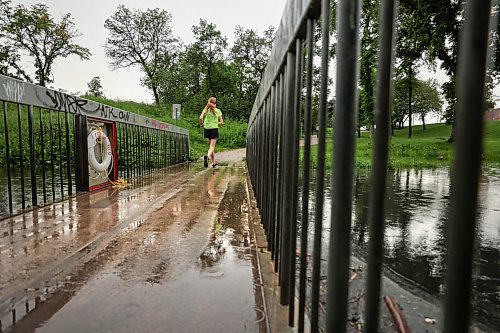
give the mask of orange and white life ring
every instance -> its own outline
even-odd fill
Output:
[[[88,160],[89,164],[95,171],[100,172],[106,171],[110,165],[112,161],[112,148],[109,139],[103,131],[96,129],[91,131],[87,138],[88,150]],[[102,151],[105,153],[99,158],[103,161],[100,162],[98,161],[94,147],[97,143],[99,139],[102,146]]]

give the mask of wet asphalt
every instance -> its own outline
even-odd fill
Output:
[[[248,222],[248,201],[245,182],[246,176],[242,162],[234,162],[243,157],[241,152],[220,161],[228,164],[215,169],[204,169],[197,163],[164,170],[136,180],[125,190],[110,188],[11,218],[0,222],[0,332],[265,332],[266,316],[262,302],[252,237]]]

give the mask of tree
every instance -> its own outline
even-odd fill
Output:
[[[401,0],[397,20],[397,34],[398,38],[397,43],[397,55],[399,62],[399,72],[404,74],[407,78],[408,99],[407,102],[408,117],[409,123],[408,137],[411,138],[412,134],[412,119],[414,98],[413,93],[413,88],[414,78],[417,73],[416,67],[423,58],[424,52],[429,51],[430,39],[429,30],[432,30],[429,19],[428,6],[427,1],[423,0]]]
[[[115,13],[105,21],[105,28],[108,29],[110,35],[107,39],[105,45],[105,50],[106,54],[111,60],[111,66],[115,69],[136,66],[140,68],[146,76],[143,80],[143,84],[152,90],[156,104],[160,104],[160,98],[158,92],[158,75],[161,65],[162,60],[174,53],[179,49],[178,39],[173,36],[171,25],[171,15],[165,10],[157,9],[148,9],[145,11],[135,10],[131,10],[120,4]]]
[[[248,117],[257,93],[266,67],[269,59],[275,32],[274,27],[269,27],[260,37],[256,30],[250,29],[245,29],[238,25],[235,30],[235,41],[230,54],[232,62],[232,68],[237,79],[237,87],[239,103],[241,117]]]
[[[360,73],[360,90],[358,128],[358,137],[362,136],[359,129],[363,126],[368,126],[373,129],[374,119],[374,89],[376,74],[377,36],[378,38],[378,1],[374,0],[363,0],[361,23],[362,27],[361,46]]]
[[[268,62],[272,46],[275,31],[274,27],[270,27],[264,32],[262,37],[258,35],[258,32],[252,29],[245,29],[238,25],[235,30],[235,41],[233,46],[231,49],[231,57],[238,67],[239,67],[242,86],[241,87],[242,92],[246,83],[248,90],[255,90],[255,86],[258,90],[258,84],[261,80]]]
[[[3,31],[8,44],[3,46],[2,51],[7,54],[7,64],[17,70],[18,74],[31,81],[26,74],[17,64],[19,60],[19,55],[13,50],[22,50],[27,52],[29,56],[33,57],[36,70],[35,74],[38,85],[44,86],[48,83],[53,82],[51,78],[54,61],[59,58],[65,58],[71,55],[76,55],[83,60],[88,60],[91,54],[88,49],[74,43],[74,40],[80,35],[69,13],[64,15],[60,22],[56,22],[51,16],[48,11],[48,6],[41,4],[34,4],[29,9],[20,4],[11,10],[5,20]]]
[[[193,60],[199,67],[202,73],[208,82],[208,90],[212,96],[217,96],[219,91],[223,88],[224,84],[223,82],[218,82],[214,80],[214,71],[217,64],[225,61],[225,56],[224,52],[227,48],[227,38],[221,34],[216,25],[200,19],[199,25],[192,27],[195,41],[190,47]]]
[[[455,109],[456,105],[455,78],[457,69],[458,49],[459,31],[462,25],[464,16],[464,12],[461,1],[451,0],[437,0],[429,2],[425,8],[427,15],[427,22],[431,22],[432,26],[426,25],[430,28],[428,31],[431,37],[430,43],[431,47],[431,54],[441,60],[441,66],[449,77],[449,81],[444,83],[442,86],[443,93],[447,102],[447,105],[444,116],[447,123],[452,125],[452,131],[447,142],[453,142],[455,133]]]
[[[99,76],[94,76],[88,84],[87,82],[88,90],[87,95],[98,97],[100,97],[104,96],[102,89],[104,89],[102,87],[101,80]]]
[[[419,115],[422,121],[423,126],[423,130],[426,130],[425,117],[431,113],[440,114],[442,110],[443,103],[437,88],[438,85],[436,81],[432,80],[423,81],[419,80],[416,80],[415,89],[414,110],[415,114]]]
[[[395,78],[395,89],[393,105],[392,124],[393,129],[398,128],[403,128],[405,122],[414,114],[418,114],[423,122],[423,128],[425,131],[425,117],[432,112],[437,114],[441,113],[443,103],[435,81],[431,80],[423,81],[412,76],[413,83],[412,84],[413,89],[412,91],[414,102],[412,105],[412,115],[410,115],[408,101],[409,90],[406,88],[409,86],[408,77],[403,74]]]
[[[10,45],[5,31],[7,23],[7,19],[12,16],[12,9],[10,5],[10,1],[6,1],[0,0],[0,74],[13,77],[18,79],[25,80],[32,83],[32,79],[28,75],[25,70],[21,68],[19,64],[20,56],[16,49],[15,49]]]

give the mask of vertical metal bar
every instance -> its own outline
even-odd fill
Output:
[[[145,145],[144,154],[146,166],[146,172],[149,173],[151,172],[151,161],[150,156],[151,158],[150,149],[151,151],[150,136],[150,130],[149,128],[145,128],[144,137],[145,135]]]
[[[282,193],[283,179],[283,155],[284,143],[283,145],[284,129],[283,123],[284,119],[284,82],[284,73],[282,73],[280,79],[280,86],[278,98],[279,98],[278,116],[279,136],[279,159],[278,182],[277,181],[278,200],[276,201],[277,209],[277,224],[276,228],[274,256],[275,262],[275,272],[279,271],[280,264],[281,244],[281,239],[282,213],[283,215],[282,203],[283,191]]]
[[[289,306],[289,326],[294,326],[295,300],[296,261],[297,222],[298,198],[299,155],[299,138],[301,113],[300,108],[301,103],[302,77],[303,44],[301,39],[296,39],[296,45],[295,73],[294,92],[293,96],[294,100],[291,106],[292,118],[292,125],[291,130],[292,134],[291,151],[293,161],[291,171],[292,180],[291,185],[291,215],[290,246],[290,270],[289,281],[290,285]]]
[[[299,333],[303,333],[305,324],[306,285],[307,271],[308,230],[309,228],[309,193],[310,171],[310,161],[311,131],[312,87],[313,63],[314,53],[313,48],[314,28],[312,19],[308,19],[307,24],[306,49],[307,49],[306,75],[306,92],[304,116],[304,147],[303,170],[302,212],[301,231],[301,249],[300,262],[299,285],[298,329]]]
[[[177,133],[173,133],[173,141],[174,149],[173,147],[174,155],[174,164],[177,164],[178,160],[177,159],[177,148],[178,150],[177,143]]]
[[[168,133],[169,139],[169,165],[170,167],[173,163],[172,162],[172,133],[170,132]]]
[[[275,252],[275,239],[277,223],[277,206],[276,202],[278,201],[278,185],[277,181],[278,175],[278,149],[279,127],[278,117],[279,113],[279,103],[280,83],[279,78],[275,81],[274,89],[274,93],[273,110],[272,114],[273,118],[272,124],[273,132],[273,156],[272,165],[273,163],[272,180],[272,224],[270,229],[269,240],[269,249],[271,252],[272,257]]]
[[[476,235],[478,188],[482,160],[483,128],[483,112],[485,108],[485,80],[488,39],[489,18],[491,10],[491,0],[485,1],[468,1],[465,10],[466,17],[461,38],[460,49],[458,61],[457,88],[458,101],[457,106],[455,154],[451,179],[451,193],[450,214],[447,222],[448,242],[445,307],[445,333],[469,332],[472,279],[472,269],[474,246]]]
[[[366,281],[366,331],[372,333],[378,332],[379,307],[380,303],[381,273],[383,257],[383,247],[384,233],[386,185],[391,114],[392,92],[392,82],[391,78],[393,59],[394,20],[396,12],[396,0],[381,0],[379,25],[380,24],[378,65],[377,70],[377,92],[375,110],[375,121],[376,127],[373,160],[373,166],[371,172],[371,185],[369,211],[368,215],[369,223],[369,233],[368,269]]]
[[[163,168],[167,167],[167,132],[165,131],[163,132],[162,132],[163,150]]]
[[[132,137],[131,138],[131,143],[133,150],[132,149],[133,153],[134,162],[133,167],[134,165],[133,172],[133,177],[137,177],[139,173],[138,172],[138,148],[137,131],[137,127],[136,125],[132,125],[131,129],[131,133]]]
[[[330,0],[322,0],[322,33],[321,68],[320,89],[320,93],[318,115],[318,134],[317,159],[315,197],[315,204],[313,257],[312,262],[313,269],[312,274],[311,299],[311,332],[315,333],[318,332],[319,314],[319,292],[320,284],[321,262],[322,231],[323,227],[324,188],[325,170],[326,132],[327,110],[327,100],[328,94],[327,90],[328,82],[329,50],[330,16]]]
[[[75,137],[75,175],[76,189],[77,193],[80,192],[88,191],[89,187],[89,178],[88,155],[87,132],[87,116],[83,115],[77,115],[75,118],[75,129],[74,133]]]
[[[291,259],[290,246],[292,231],[293,206],[292,202],[293,198],[293,172],[285,172],[284,177],[284,187],[283,206],[284,210],[283,219],[283,237],[281,275],[281,284],[280,303],[283,305],[289,305],[290,289]],[[287,69],[286,92],[285,127],[285,142],[284,140],[285,149],[284,170],[293,170],[294,156],[293,158],[294,122],[294,117],[293,110],[295,103],[294,93],[295,87],[295,63],[296,55],[289,51],[287,54]]]
[[[260,193],[261,191],[260,199],[260,203],[262,214],[263,212],[264,223],[267,223],[267,221],[264,211],[265,213],[265,170],[267,159],[265,152],[265,147],[267,143],[266,132],[266,113],[268,102],[268,98],[266,98],[263,105],[259,116],[260,120],[259,130],[260,132],[260,137],[264,140],[260,140],[260,161],[259,159],[260,167],[259,173],[260,183]]]
[[[139,169],[138,167],[139,173],[139,175],[143,175],[143,156],[142,151],[143,151],[142,147],[143,143],[142,130],[140,126],[137,126],[138,136],[138,152],[139,160],[138,158],[139,164]]]
[[[57,112],[58,135],[58,143],[59,155],[58,153],[59,161],[59,170],[60,182],[61,198],[64,198],[64,189],[63,174],[62,169],[63,171],[62,160],[62,144],[61,129],[61,125],[60,112]]]
[[[177,163],[180,163],[181,161],[181,145],[180,134],[178,133],[176,133],[176,143],[177,151],[176,149],[177,155]]]
[[[275,272],[278,264],[277,262],[278,258],[276,248],[277,244],[276,244],[278,220],[279,194],[279,185],[278,180],[279,174],[278,151],[279,139],[278,141],[279,133],[279,124],[278,120],[279,108],[279,102],[278,102],[280,94],[280,81],[278,76],[275,91],[275,108],[274,112],[275,116],[275,132],[276,140],[275,147],[276,145],[275,162],[275,174],[276,174],[274,186],[274,195],[273,206],[274,214],[273,218],[274,222],[273,228],[270,236],[271,240],[270,243],[271,257],[274,262],[274,267]]]
[[[24,171],[24,164],[23,143],[22,139],[23,139],[22,129],[21,104],[17,104],[18,118],[18,138],[19,142],[20,162],[20,174],[22,202],[22,207],[23,211],[26,208],[25,197]]]
[[[44,205],[47,201],[46,181],[45,162],[45,143],[43,121],[43,115],[42,108],[38,108],[39,110],[39,114],[40,120],[39,118],[40,131],[40,135],[41,157],[41,163],[42,181],[43,199]]]
[[[190,158],[190,139],[189,134],[190,133],[186,134],[186,148],[187,150],[186,155],[187,153],[186,157],[186,161],[188,161]]]
[[[12,214],[13,212],[12,186],[11,164],[10,157],[10,147],[9,136],[8,119],[8,115],[7,104],[4,100],[2,103],[3,110],[4,124],[4,132],[5,142],[6,156],[5,154],[6,161],[7,175],[8,195],[9,213]]]
[[[155,168],[157,169],[161,169],[160,166],[160,147],[161,149],[160,140],[160,130],[155,130],[155,138],[156,144],[155,142],[156,156],[156,164]]]
[[[30,170],[31,192],[31,202],[34,209],[38,204],[37,194],[36,173],[36,168],[35,145],[34,122],[33,106],[29,104],[28,109],[28,134],[30,157]]]
[[[181,153],[181,145],[182,147],[181,140],[181,134],[178,134],[178,161],[180,163],[182,162]]]
[[[328,271],[327,311],[326,331],[342,333],[346,331],[350,253],[350,245],[352,210],[352,197],[355,160],[356,130],[358,106],[358,90],[357,86],[358,70],[360,0],[340,0],[338,4],[338,30],[336,103],[334,132],[334,157],[332,181],[332,205],[330,243]]]
[[[272,200],[272,171],[274,167],[273,162],[273,150],[272,146],[273,142],[273,125],[272,121],[273,117],[275,93],[274,86],[272,86],[270,92],[268,107],[266,117],[267,115],[267,135],[266,148],[267,152],[266,155],[267,159],[266,168],[266,204],[267,226],[267,232],[266,230],[267,239],[269,242],[269,237],[273,223],[272,212],[273,201]]]
[[[118,177],[122,177],[123,175],[124,162],[123,159],[124,158],[123,154],[123,143],[122,145],[123,139],[123,128],[121,124],[117,122],[116,127],[116,132],[117,136],[116,140],[117,144],[116,151],[117,149],[117,160],[114,164],[114,168],[118,169]]]
[[[275,163],[274,160],[274,155],[275,151],[274,146],[274,135],[275,131],[274,122],[274,118],[276,95],[276,81],[271,88],[271,98],[269,112],[269,154],[269,165],[268,172],[269,170],[268,178],[269,176],[268,189],[269,194],[268,205],[268,226],[266,235],[268,244],[268,250],[271,250],[272,246],[271,243],[273,235],[274,221],[273,213],[274,211],[274,188],[273,184]]]
[[[156,163],[157,163],[156,167],[157,169],[161,169],[161,157],[160,159],[161,153],[161,132],[160,130],[156,130]]]
[[[69,116],[69,112],[65,112],[65,129],[66,151],[66,169],[68,184],[68,196],[72,196],[73,192],[72,184],[71,165],[71,156],[70,135],[70,130],[69,125],[70,127]]]
[[[124,141],[125,145],[124,149],[125,159],[125,175],[126,179],[130,179],[130,165],[131,161],[130,156],[129,134],[129,124],[124,124],[124,128],[125,136]]]
[[[54,147],[53,126],[53,117],[52,110],[49,110],[49,129],[50,143],[51,160],[50,158],[51,164],[51,180],[52,198],[52,202],[56,201],[55,200],[55,175],[54,154]]]

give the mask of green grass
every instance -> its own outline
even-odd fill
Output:
[[[425,132],[421,126],[414,126],[412,132],[412,138],[408,140],[408,129],[396,130],[395,136],[390,139],[389,161],[390,168],[433,168],[447,166],[451,166],[453,159],[453,145],[446,142],[451,132],[451,127],[444,124],[432,124],[427,126]],[[485,136],[483,165],[487,167],[500,167],[500,122],[487,122],[485,128]],[[363,132],[361,136],[356,142],[356,166],[362,168],[367,168],[371,166],[372,160],[372,153],[374,141],[369,137],[369,133]],[[332,162],[332,153],[333,149],[332,144],[331,135],[329,135],[327,141],[327,159],[326,164],[327,168],[331,168]],[[317,147],[312,147],[312,158],[313,168],[316,164]]]
[[[195,112],[183,111],[180,119],[176,123],[172,116],[171,107],[163,106],[149,105],[135,102],[125,101],[115,101],[102,98],[86,97],[95,101],[138,114],[157,119],[164,122],[188,129],[190,134],[190,148],[191,146],[190,156],[192,160],[196,160],[207,152],[208,146],[206,141],[203,137],[203,128],[199,126],[199,114],[204,105],[200,105],[200,110]],[[246,140],[247,122],[235,121],[224,116],[224,125],[219,128],[219,138],[217,144],[217,151],[222,151],[231,149],[244,148],[246,144]]]

